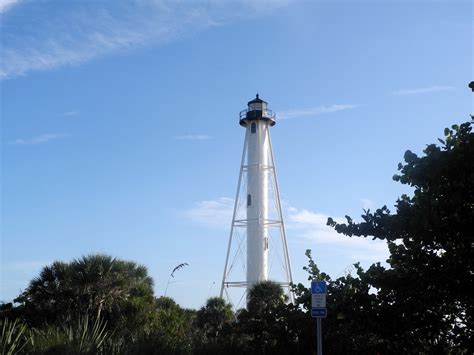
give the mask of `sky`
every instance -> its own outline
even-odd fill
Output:
[[[359,261],[365,267],[388,258],[384,242],[341,236],[325,225],[328,216],[339,219],[348,215],[359,221],[364,208],[373,210],[386,204],[392,211],[397,197],[412,190],[392,180],[407,148],[420,155],[426,144],[437,142],[445,127],[467,121],[473,109],[472,95],[466,85],[473,79],[473,6],[469,0],[377,1],[254,1],[248,0],[210,1],[67,1],[0,0],[1,178],[1,301],[12,301],[45,266],[56,260],[68,261],[93,253],[104,253],[145,265],[154,280],[157,297],[165,293],[184,307],[201,307],[208,297],[219,294],[245,131],[238,125],[238,114],[258,92],[277,114],[277,123],[271,131],[294,281],[307,283],[305,249],[311,249],[317,265],[333,278],[351,272],[351,264]],[[183,261],[190,265],[178,271],[168,285],[171,270]]]

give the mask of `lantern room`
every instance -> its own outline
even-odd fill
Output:
[[[255,120],[260,120],[267,121],[272,126],[274,126],[276,122],[275,121],[276,115],[271,111],[273,110],[268,109],[268,104],[265,100],[260,99],[258,94],[256,94],[256,98],[248,102],[248,108],[240,112],[240,122],[239,120],[240,125],[246,127],[250,121]]]

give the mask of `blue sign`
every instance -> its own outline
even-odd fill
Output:
[[[319,317],[327,317],[327,309],[325,308],[312,308],[311,312],[311,316],[314,318]]]
[[[326,282],[324,281],[312,281],[311,284],[311,290],[312,294],[325,294],[326,292]]]
[[[327,286],[325,281],[312,281],[311,283],[312,303],[311,316],[314,318],[327,317],[327,310],[324,306],[326,305],[326,298]]]

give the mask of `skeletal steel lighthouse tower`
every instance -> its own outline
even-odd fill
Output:
[[[237,190],[221,289],[220,296],[229,296],[229,287],[241,287],[248,290],[254,283],[267,280],[276,281],[288,290],[288,294],[292,301],[292,296],[289,291],[289,285],[292,280],[291,269],[279,193],[269,128],[274,126],[276,122],[276,115],[268,107],[268,103],[260,99],[258,93],[254,99],[248,103],[248,108],[240,112],[240,125],[244,127],[246,131]],[[245,293],[240,296],[239,305],[243,298]]]

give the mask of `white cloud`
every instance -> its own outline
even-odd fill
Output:
[[[50,69],[66,65],[78,64],[106,54],[152,44],[161,44],[175,39],[185,34],[224,24],[233,20],[250,16],[262,16],[288,4],[288,1],[266,1],[256,2],[248,0],[195,2],[189,1],[156,0],[129,3],[75,2],[70,6],[58,9],[53,16],[46,12],[47,6],[43,8],[32,2],[25,5],[37,7],[37,18],[33,18],[23,32],[4,33],[1,54],[3,62],[0,74],[0,78],[5,79],[27,74],[32,71]],[[18,25],[1,28],[4,32]],[[8,1],[2,0],[6,10]]]
[[[0,0],[0,14],[2,14],[6,12],[12,8],[12,7],[20,2],[20,0]]]
[[[292,236],[292,240],[296,238],[299,242],[335,246],[343,253],[354,261],[368,261],[373,262],[386,260],[388,256],[388,250],[385,242],[378,240],[372,240],[371,237],[366,238],[358,237],[349,237],[339,234],[332,228],[326,225],[327,220],[329,216],[325,214],[314,212],[304,209],[294,209],[287,214],[287,226],[289,230],[288,234]],[[346,220],[340,217],[332,218],[340,223]]]
[[[305,209],[299,210],[295,208],[291,208],[289,216],[289,221],[293,223],[298,227],[305,226],[305,227],[310,226],[316,227],[325,226],[327,221],[328,216],[318,213],[311,212]]]
[[[316,107],[303,109],[299,109],[284,111],[279,112],[278,117],[281,120],[289,119],[308,116],[315,116],[323,114],[330,113],[352,109],[356,108],[358,105],[348,104],[337,104],[333,105],[324,105]]]
[[[198,134],[188,134],[186,135],[176,136],[173,138],[180,140],[208,140],[212,138],[211,136]]]
[[[375,204],[372,200],[365,198],[360,199],[360,200],[362,204],[363,209],[367,210],[369,209],[374,210],[375,208]]]
[[[392,92],[392,95],[398,95],[396,96],[407,95],[412,95],[430,93],[434,92],[449,91],[455,90],[455,88],[451,86],[431,86],[429,87],[420,88],[412,89],[405,89],[399,90]]]
[[[71,111],[64,112],[63,115],[64,116],[74,116],[78,115],[79,112],[75,110],[71,110]]]
[[[386,243],[380,240],[374,240],[370,237],[365,238],[361,237],[349,237],[339,234],[332,228],[326,225],[329,216],[323,213],[315,212],[305,209],[299,209],[283,203],[284,209],[283,213],[286,224],[288,237],[289,242],[304,243],[310,245],[335,246],[343,254],[353,262],[362,261],[376,262],[386,260],[388,256],[388,249]],[[192,209],[185,211],[185,216],[189,219],[208,227],[223,229],[229,229],[232,219],[234,200],[226,197],[222,197],[217,199],[198,202]],[[345,218],[337,217],[332,218],[338,222],[345,222]]]
[[[17,145],[30,145],[41,144],[49,142],[49,141],[63,137],[64,136],[60,134],[56,134],[48,133],[47,134],[43,134],[35,137],[26,139],[20,138],[10,142],[10,144]]]
[[[186,211],[185,212],[185,216],[191,220],[209,227],[216,228],[230,228],[234,204],[234,199],[226,197],[221,197],[214,200],[207,200],[196,203],[194,207]]]

